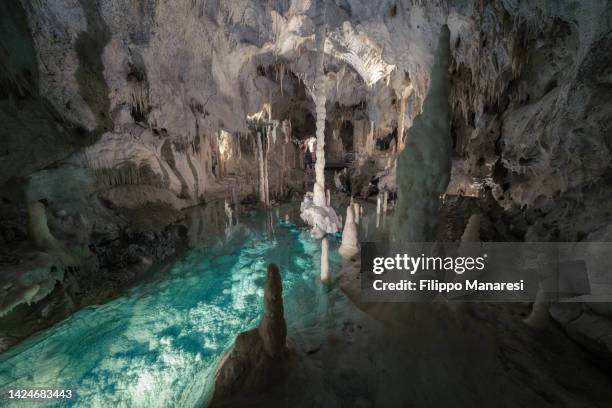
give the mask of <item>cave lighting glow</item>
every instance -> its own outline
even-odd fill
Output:
[[[287,320],[293,324],[308,321],[317,322],[324,309],[317,304],[326,297],[319,294],[323,289],[318,280],[320,255],[318,247],[306,231],[285,223],[275,228],[274,235],[266,233],[265,215],[259,214],[248,219],[249,225],[240,224],[233,226],[227,236],[219,237],[214,245],[191,250],[183,256],[168,270],[110,303],[81,310],[62,322],[26,340],[0,356],[0,387],[60,387],[73,389],[77,399],[70,402],[58,402],[54,406],[113,407],[201,407],[210,396],[217,364],[238,333],[256,326],[261,316],[266,265],[270,262],[278,263],[282,273]],[[337,267],[339,260],[333,257],[329,260]]]

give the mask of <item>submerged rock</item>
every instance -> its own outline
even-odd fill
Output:
[[[211,405],[218,405],[223,401],[261,392],[283,377],[288,355],[288,350],[286,344],[286,335],[287,331],[284,316],[282,296],[282,286],[280,274],[277,265],[269,264],[267,272],[267,280],[264,295],[264,309],[261,323],[257,328],[241,333],[237,337],[233,348],[223,360],[217,372],[215,382],[215,389]]]

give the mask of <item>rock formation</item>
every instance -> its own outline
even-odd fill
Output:
[[[287,330],[283,312],[282,287],[280,272],[275,264],[269,264],[267,271],[267,279],[264,291],[264,310],[260,325],[256,328],[239,334],[232,349],[223,360],[217,372],[212,405],[227,399],[242,397],[261,392],[283,376],[288,355],[286,343]]]
[[[346,213],[346,218],[344,228],[342,234],[342,242],[340,247],[338,251],[343,258],[348,259],[352,258],[359,253],[359,246],[357,226],[355,222],[354,212],[353,210],[354,206],[348,205]]]
[[[53,310],[54,297],[71,285],[64,274],[55,270],[56,256],[36,248],[36,232],[28,230],[28,203],[45,202],[48,232],[64,248],[91,248],[90,274],[73,271],[85,295],[117,294],[110,275],[126,277],[120,286],[134,281],[133,271],[173,253],[182,243],[181,210],[233,194],[235,204],[263,186],[262,203],[293,193],[300,196],[313,185],[302,143],[317,136],[326,154],[351,155],[349,174],[335,183],[349,194],[366,198],[381,190],[390,192],[398,221],[393,224],[397,239],[429,239],[442,193],[491,198],[498,207],[481,215],[482,240],[580,241],[612,226],[610,175],[612,88],[611,72],[610,2],[604,0],[519,2],[512,0],[419,1],[193,0],[127,2],[58,0],[54,1],[4,1],[0,6],[0,266],[15,283],[1,293],[5,316],[19,322],[23,316],[12,315],[16,305],[32,306],[31,322],[44,320],[38,310]],[[317,238],[339,231],[339,218],[316,204],[325,186],[320,179],[304,204],[303,213]],[[451,106],[432,111],[429,106],[440,91]],[[435,54],[441,29],[446,35],[443,46],[448,63]],[[450,90],[438,87],[446,65],[450,76]],[[584,305],[588,314],[608,319],[596,305]],[[254,126],[248,118],[263,111],[265,119]],[[205,227],[201,225],[188,235],[192,242]],[[270,122],[284,124],[269,133]],[[260,131],[262,162],[257,146]]]
[[[451,109],[448,102],[450,87],[448,69],[450,61],[450,32],[447,26],[442,26],[432,72],[430,89],[423,105],[423,113],[416,118],[412,127],[405,147],[398,159],[397,178],[398,200],[395,209],[392,237],[396,240],[410,242],[426,242],[431,240],[433,231],[437,222],[441,195],[445,192],[450,177],[452,140],[450,132]]]
[[[312,227],[312,236],[320,239],[326,234],[332,234],[337,232],[341,226],[334,210],[329,203],[325,188],[325,132],[327,89],[327,78],[324,72],[325,43],[326,39],[325,14],[325,0],[316,0],[314,4],[315,8],[315,44],[316,48],[315,59],[315,81],[312,93],[315,105],[316,121],[316,146],[315,177],[313,188],[312,198],[305,196],[301,208],[301,218]],[[321,262],[327,264],[322,255]]]

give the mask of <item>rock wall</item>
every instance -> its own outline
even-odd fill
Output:
[[[533,224],[531,239],[576,240],[609,222],[609,216],[598,202],[611,192],[607,183],[610,167],[608,163],[610,126],[604,118],[609,118],[611,89],[607,83],[609,56],[605,50],[611,39],[609,32],[612,10],[607,2],[591,1],[582,3],[579,7],[563,2],[544,2],[540,4],[520,5],[512,2],[493,1],[475,5],[473,18],[467,21],[451,14],[450,18],[465,27],[465,33],[454,34],[453,90],[455,149],[467,169],[461,173],[491,189],[495,199],[505,208],[528,208],[531,218],[539,218]]]

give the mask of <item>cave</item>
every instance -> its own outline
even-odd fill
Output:
[[[131,407],[555,407],[612,407],[612,68],[612,6],[608,0],[523,2],[511,0],[145,0],[15,1],[0,2],[0,399],[2,406]]]

